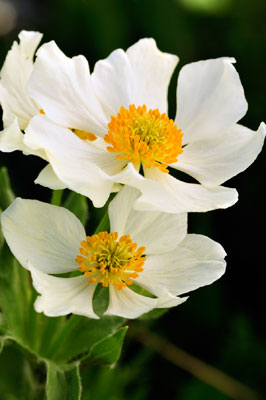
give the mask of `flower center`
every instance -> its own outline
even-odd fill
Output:
[[[133,163],[137,169],[142,165],[147,168],[154,166],[167,173],[169,172],[167,168],[169,164],[177,162],[177,156],[182,153],[182,133],[172,119],[169,119],[165,113],[161,114],[158,109],[151,109],[147,111],[146,105],[140,106],[130,105],[127,110],[122,106],[117,116],[111,116],[111,121],[108,125],[108,132],[103,139],[114,147],[107,147],[108,152],[118,153],[117,158],[121,160],[127,160]]]
[[[76,261],[80,266],[78,269],[86,276],[90,278],[89,283],[93,283],[99,281],[103,286],[108,287],[111,282],[118,290],[120,290],[127,285],[131,285],[133,281],[131,278],[136,278],[139,276],[139,272],[144,271],[142,267],[146,259],[142,255],[145,250],[145,247],[139,247],[137,250],[137,244],[132,242],[130,235],[123,235],[118,240],[118,233],[116,232],[112,233],[100,232],[101,233],[86,237],[81,243],[80,253],[83,255],[77,255]]]

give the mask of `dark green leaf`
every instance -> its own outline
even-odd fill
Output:
[[[65,367],[59,366],[51,362],[47,362],[47,383],[46,388],[47,400],[80,400],[81,396],[81,384],[78,364]]]

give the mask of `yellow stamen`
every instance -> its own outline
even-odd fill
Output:
[[[83,130],[75,129],[71,129],[73,133],[75,133],[80,139],[84,140],[95,141],[97,138],[97,136],[90,132],[85,131]]]
[[[121,160],[127,160],[138,167],[142,164],[145,168],[149,168],[153,166],[158,168],[162,171],[168,173],[167,165],[177,162],[177,156],[182,153],[182,133],[172,119],[169,119],[165,113],[161,114],[158,109],[151,109],[147,111],[146,105],[140,106],[130,105],[127,110],[122,106],[117,116],[111,116],[111,121],[108,125],[108,132],[103,139],[113,147],[107,147],[108,152],[117,153],[117,158]]]
[[[40,114],[45,115],[45,113],[43,109],[40,109]]]
[[[144,270],[142,267],[146,259],[143,255],[146,247],[141,247],[137,248],[137,244],[132,242],[130,235],[123,235],[118,239],[118,232],[109,233],[105,232],[101,232],[99,233],[88,237],[81,242],[80,255],[76,255],[76,261],[79,266],[79,271],[83,272],[86,277],[90,278],[88,283],[92,283],[99,281],[104,287],[108,287],[111,282],[119,291],[124,287],[133,283],[132,278],[134,279],[138,277],[140,272]]]

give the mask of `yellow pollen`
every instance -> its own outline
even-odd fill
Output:
[[[168,165],[177,162],[178,155],[182,153],[182,133],[172,119],[169,119],[165,113],[161,114],[158,109],[151,109],[147,111],[146,105],[140,106],[130,105],[127,110],[122,106],[117,116],[111,116],[111,121],[108,125],[108,132],[103,139],[113,147],[107,147],[108,152],[117,153],[117,158],[121,160],[127,160],[133,163],[138,169],[141,163],[146,168],[157,167],[162,171],[168,173]]]
[[[138,277],[140,272],[144,270],[142,267],[146,259],[143,255],[146,247],[141,247],[137,248],[137,244],[132,242],[130,235],[123,235],[118,239],[118,232],[111,233],[101,232],[98,234],[86,237],[86,239],[81,242],[80,254],[76,256],[76,261],[79,266],[79,271],[83,272],[85,276],[89,278],[89,283],[93,283],[97,281],[107,288],[111,283],[119,290],[128,285],[132,284],[132,280]]]
[[[45,113],[43,109],[40,109],[40,114],[45,115]]]
[[[75,133],[80,139],[84,140],[95,141],[97,138],[97,136],[90,132],[85,131],[83,130],[75,129],[71,129],[73,133]]]

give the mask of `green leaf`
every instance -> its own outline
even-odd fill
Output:
[[[6,339],[7,330],[8,328],[6,319],[4,315],[5,314],[0,313],[0,354],[1,354],[4,344],[4,343]]]
[[[85,226],[89,216],[89,213],[87,199],[86,197],[74,192],[70,192],[68,196],[63,204],[64,207],[68,209],[72,212],[80,219],[81,223]]]
[[[10,205],[15,198],[14,194],[11,188],[10,182],[8,174],[7,169],[6,167],[1,167],[0,170],[0,207],[3,211],[4,210]]]
[[[0,358],[0,396],[1,400],[38,400],[43,399],[44,393],[43,381],[45,374],[44,365],[29,362],[25,357],[26,353],[18,346],[9,342],[8,346],[5,346]]]
[[[47,400],[81,400],[81,384],[79,372],[79,368],[78,364],[69,366],[59,366],[51,362],[47,362],[47,383],[46,388]]]
[[[4,241],[4,237],[2,233],[1,227],[1,223],[0,226],[0,250],[3,245]],[[0,220],[1,222],[1,217],[2,211],[0,207],[0,209]]]
[[[36,312],[33,307],[37,294],[32,286],[29,272],[19,265],[19,264],[10,252],[6,243],[5,243],[0,252],[0,306],[5,316],[6,320],[7,329],[6,333],[10,339],[12,339],[29,351],[38,357],[45,357],[55,333],[65,322],[65,317],[50,318]]]
[[[113,365],[117,362],[119,358],[121,353],[124,340],[128,327],[126,326],[121,328],[113,334],[103,339],[94,345],[88,355],[81,359],[84,360],[90,361],[90,363],[96,364]]]
[[[47,352],[46,357],[57,363],[66,363],[76,357],[80,354],[85,352],[88,353],[94,345],[107,336],[115,332],[121,326],[124,321],[124,319],[117,317],[106,317],[96,320],[76,315],[72,315],[61,328],[56,331],[50,344]]]
[[[28,306],[30,301],[31,293],[31,288],[28,273],[25,269],[21,268],[15,259],[11,254],[5,242],[0,253],[0,262],[1,266],[0,271],[0,306],[7,319],[8,329],[10,335],[19,341],[23,341],[26,337],[26,327],[29,316],[29,310]]]

